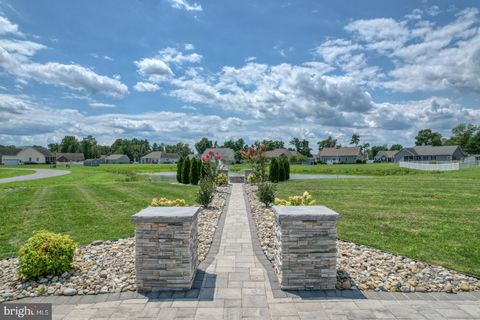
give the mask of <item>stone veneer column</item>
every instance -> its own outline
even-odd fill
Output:
[[[274,264],[279,280],[281,289],[288,290],[306,290],[335,289],[336,281],[336,222],[339,218],[339,214],[324,206],[274,206],[273,211],[276,215],[278,225],[277,240],[277,255],[274,260]]]
[[[197,233],[197,218],[200,207],[149,207],[132,216],[132,220],[135,224],[136,252],[136,277],[137,291],[143,292],[173,290],[178,291],[191,289],[194,279],[198,262],[197,255],[198,238]]]

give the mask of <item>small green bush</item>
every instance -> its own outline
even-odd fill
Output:
[[[183,184],[189,184],[190,182],[190,161],[188,157],[185,157],[185,158],[182,165],[182,171],[181,180]]]
[[[228,185],[228,176],[223,173],[221,173],[217,175],[216,180],[216,185],[220,186],[224,186]]]
[[[281,181],[285,181],[287,180],[286,176],[285,163],[287,161],[285,157],[280,157],[278,161],[278,168],[279,166],[278,173],[279,171],[278,180]]]
[[[274,202],[275,198],[276,189],[276,185],[273,183],[268,182],[264,182],[259,184],[258,183],[258,188],[257,195],[260,201],[268,207],[269,206]]]
[[[252,184],[254,184],[260,182],[260,177],[254,172],[253,172],[249,174],[247,178],[247,183]]]
[[[19,249],[19,274],[28,279],[49,275],[59,275],[70,270],[77,245],[68,235],[61,234],[45,231],[40,231],[34,233],[28,240],[26,244]]]
[[[290,164],[288,159],[285,159],[284,163],[286,175],[286,180],[289,180],[290,178]]]
[[[215,186],[213,182],[213,181],[205,178],[201,179],[199,184],[200,188],[197,194],[197,202],[203,206],[204,207],[208,207],[211,202],[213,199],[213,195],[215,190]]]
[[[193,157],[190,163],[190,183],[194,185],[197,185],[199,181],[200,177],[200,169],[198,165],[198,161],[194,158]]]
[[[279,169],[278,162],[276,158],[273,158],[271,161],[269,172],[269,179],[270,181],[275,183],[278,182],[279,174]]]
[[[182,173],[184,157],[181,157],[177,163],[177,169],[176,178],[178,183],[182,183]]]

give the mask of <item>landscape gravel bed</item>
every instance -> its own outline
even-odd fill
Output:
[[[108,241],[95,241],[90,244],[78,247],[74,260],[72,270],[59,276],[50,276],[28,281],[22,281],[17,274],[18,258],[0,260],[0,302],[35,296],[50,295],[89,295],[130,291],[135,291],[135,238],[130,238]],[[209,250],[221,214],[225,205],[229,191],[229,187],[218,187],[210,208],[203,208],[199,214],[198,221],[198,252],[199,262],[204,260]]]
[[[471,291],[480,290],[480,280],[452,270],[418,261],[402,256],[389,253],[366,246],[345,241],[337,240],[337,289],[352,289],[400,292],[440,292],[455,293],[459,291]],[[255,223],[260,244],[268,260],[272,262],[278,251],[276,247],[277,243],[275,238],[278,228],[273,211],[258,201],[256,194],[256,185],[245,184],[245,188],[251,209],[251,213]]]

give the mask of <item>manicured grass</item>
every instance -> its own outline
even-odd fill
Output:
[[[198,187],[160,182],[150,182],[147,177],[127,172],[171,171],[171,165],[106,165],[98,167],[71,166],[72,173],[64,176],[24,182],[0,184],[0,258],[17,255],[18,249],[28,238],[33,231],[44,229],[56,232],[67,233],[76,241],[82,244],[88,243],[96,239],[105,240],[133,236],[134,232],[133,224],[130,219],[133,214],[148,206],[153,197],[183,198],[190,204],[194,204],[195,195]]]
[[[374,163],[372,164],[350,164],[328,165],[291,165],[291,173],[304,174],[329,174],[352,175],[370,175],[374,176],[395,175],[425,174],[425,172],[416,170],[401,168],[397,164],[391,163]],[[246,169],[249,169],[249,165],[245,164],[237,164],[229,167],[230,170],[237,172],[242,172]]]
[[[0,168],[0,179],[5,178],[15,177],[18,176],[27,175],[35,173],[35,171],[31,170],[24,170],[12,169],[8,169]]]
[[[284,197],[309,191],[317,201],[317,204],[325,205],[340,213],[341,217],[338,224],[339,238],[367,245],[471,274],[480,275],[480,167],[455,172],[429,173],[407,176],[389,176],[358,179],[298,180],[278,184],[278,197]]]

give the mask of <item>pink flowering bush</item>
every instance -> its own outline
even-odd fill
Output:
[[[267,180],[266,173],[266,169],[267,159],[265,156],[265,144],[260,144],[258,148],[250,147],[245,151],[241,151],[242,156],[250,165],[255,175],[262,182]]]
[[[213,150],[209,150],[207,154],[202,157],[202,163],[203,177],[208,179],[212,181],[215,181],[218,174],[219,169],[220,165],[220,160],[222,159],[222,155],[217,153],[216,155]]]

